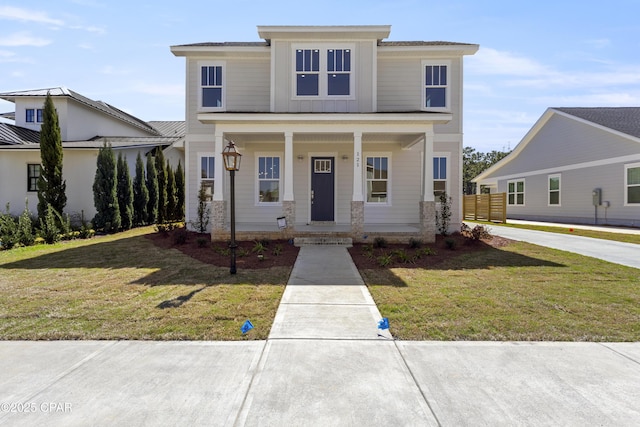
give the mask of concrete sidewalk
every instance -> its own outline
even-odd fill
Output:
[[[0,347],[0,425],[25,426],[143,425],[156,426],[285,426],[492,425],[639,426],[640,420],[640,343],[398,342],[376,328],[380,314],[344,247],[302,247],[267,341],[235,342],[166,342],[114,341],[1,342]]]

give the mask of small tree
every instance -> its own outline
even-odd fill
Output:
[[[25,200],[25,208],[24,210],[18,219],[18,230],[17,228],[19,242],[24,246],[30,246],[34,244],[35,240],[35,236],[33,232],[33,223],[30,211],[28,207],[28,200]]]
[[[121,221],[121,226],[123,230],[131,229],[133,225],[133,192],[132,183],[130,177],[128,165],[125,157],[119,152],[117,167],[117,191],[118,203],[120,211]]]
[[[138,153],[136,163],[136,171],[133,186],[133,225],[137,226],[141,226],[147,223],[148,215],[147,207],[149,203],[149,193],[145,179],[145,174],[144,165],[139,151]]]
[[[121,220],[117,192],[117,167],[114,154],[111,146],[106,144],[98,152],[96,173],[93,186],[94,198],[94,205],[97,212],[94,218],[93,223],[95,228],[104,230],[106,232],[117,232],[121,225]]]
[[[0,249],[5,250],[13,248],[19,241],[19,236],[17,223],[13,217],[10,213],[10,205],[8,202],[6,205],[6,213],[4,214],[0,213]]]
[[[176,207],[176,199],[175,176],[173,170],[171,166],[167,160],[166,169],[166,173],[167,183],[166,187],[167,197],[166,211],[168,220],[173,221],[177,220]]]
[[[155,224],[158,218],[158,187],[157,174],[154,160],[150,153],[147,153],[146,166],[147,171],[146,178],[146,182],[149,198],[147,209],[147,224]]]
[[[201,185],[198,194],[198,200],[197,219],[195,222],[191,222],[192,226],[200,233],[205,233],[209,224],[210,210],[209,206],[207,202],[208,198],[205,185]]]
[[[66,181],[62,180],[63,157],[62,143],[58,116],[51,97],[48,92],[44,103],[43,116],[43,121],[40,133],[40,142],[41,164],[40,174],[37,185],[38,191],[38,214],[39,218],[44,219],[48,205],[51,205],[54,210],[61,215],[67,202],[66,193]]]
[[[44,218],[40,218],[40,228],[39,233],[41,238],[42,237],[47,244],[52,244],[60,241],[61,239],[60,230],[57,224],[55,211],[53,207],[49,204],[45,210]]]
[[[178,166],[175,171],[175,175],[176,199],[176,220],[180,221],[185,218],[185,179],[183,169],[179,160]]]
[[[158,215],[157,222],[161,224],[167,221],[167,174],[164,155],[161,147],[158,147],[155,159],[155,163],[157,175],[158,189]]]

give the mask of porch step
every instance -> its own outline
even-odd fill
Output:
[[[304,246],[317,245],[326,245],[339,246],[352,247],[352,238],[342,237],[334,237],[326,236],[324,237],[298,237],[294,238],[294,245],[298,247]]]

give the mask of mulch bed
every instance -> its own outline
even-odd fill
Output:
[[[436,236],[436,243],[424,244],[417,248],[410,248],[408,244],[388,244],[384,247],[376,247],[375,242],[356,243],[348,251],[358,269],[384,269],[404,267],[428,268],[464,254],[485,250],[490,247],[497,248],[510,244],[510,240],[498,237],[476,241],[472,241],[457,233],[449,236]],[[210,235],[181,230],[174,230],[169,232],[157,232],[147,236],[154,244],[165,249],[173,248],[202,262],[222,267],[230,266],[230,255],[227,242],[210,242]],[[240,241],[236,250],[236,263],[238,268],[258,269],[283,266],[291,268],[294,264],[300,249],[287,240],[266,240],[261,242],[265,248],[262,261],[257,255],[255,241]],[[430,254],[424,254],[429,250]]]

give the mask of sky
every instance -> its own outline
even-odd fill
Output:
[[[389,41],[447,41],[479,44],[481,49],[475,55],[465,57],[464,80],[464,145],[480,152],[505,151],[514,148],[548,107],[603,107],[640,106],[640,0],[579,1],[565,0],[526,2],[510,0],[392,0],[326,0],[316,3],[283,0],[261,1],[248,0],[206,1],[37,0],[8,2],[0,0],[0,92],[64,86],[92,99],[101,100],[145,120],[184,120],[185,65],[183,57],[174,57],[169,46],[191,43],[233,41],[260,41],[256,27],[260,25],[392,25]],[[0,113],[13,111],[13,104],[0,99]]]

